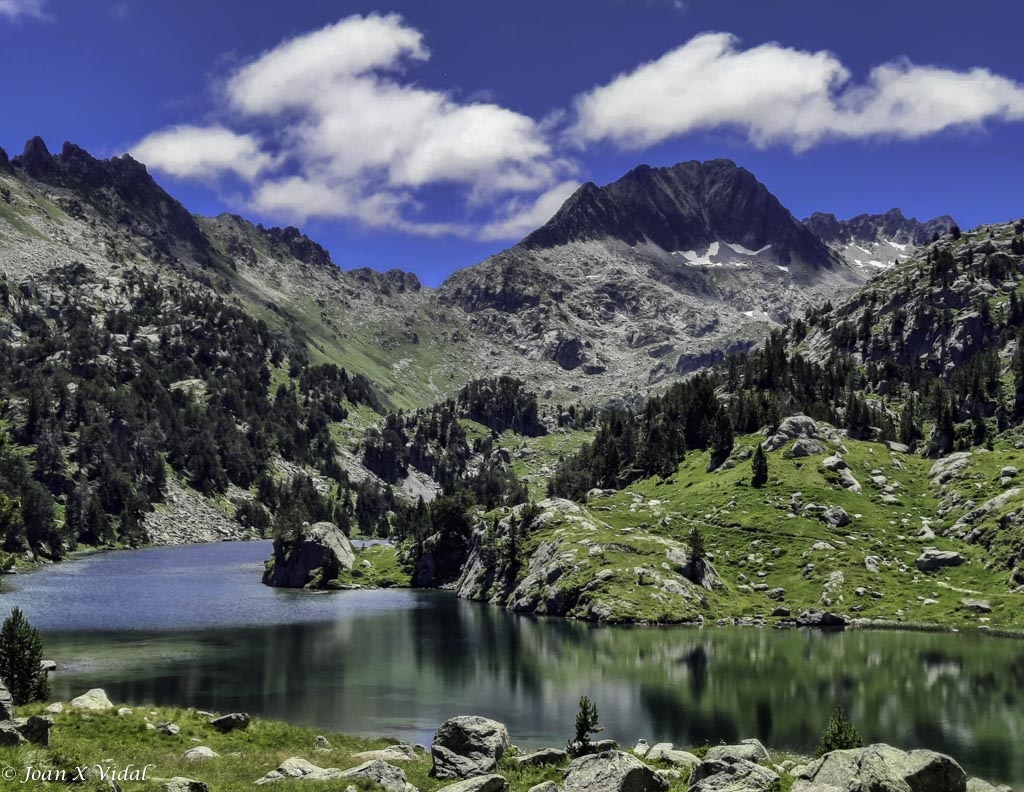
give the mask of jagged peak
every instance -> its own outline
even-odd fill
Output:
[[[921,221],[914,217],[907,217],[898,206],[883,213],[873,214],[862,213],[846,220],[840,220],[832,213],[815,212],[802,222],[823,242],[832,243],[897,241],[918,245],[926,244],[936,233],[943,234],[957,223],[950,215],[942,215],[927,221]]]

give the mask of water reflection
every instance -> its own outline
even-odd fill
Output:
[[[1024,680],[1024,644],[962,635],[863,632],[835,633],[759,630],[608,628],[518,616],[436,592],[356,592],[323,596],[270,590],[259,585],[258,565],[266,551],[237,545],[109,555],[23,578],[18,591],[1,595],[5,606],[21,605],[43,630],[48,653],[66,667],[53,679],[55,695],[67,698],[94,686],[104,687],[114,700],[186,705],[219,711],[244,710],[330,730],[390,735],[424,743],[441,719],[470,711],[503,720],[520,746],[559,745],[569,738],[580,694],[598,702],[605,734],[629,745],[638,737],[694,745],[757,736],[776,747],[810,752],[834,705],[843,703],[865,739],[908,747],[925,746],[953,754],[974,774],[1019,785],[1024,781],[1024,756],[1014,749],[1024,737],[1021,685]],[[118,629],[87,629],[104,610]],[[217,580],[209,597],[202,580]],[[155,587],[148,572],[161,570]]]

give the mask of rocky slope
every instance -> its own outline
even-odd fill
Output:
[[[866,280],[866,273],[847,265],[792,216],[751,173],[726,160],[683,163],[670,168],[639,167],[609,186],[583,185],[549,222],[512,248],[451,276],[439,290],[440,301],[464,309],[474,329],[504,342],[530,361],[554,361],[562,370],[576,374],[581,387],[592,393],[621,393],[624,383],[650,386],[721,360],[726,352],[747,348],[763,337],[767,329],[830,295],[849,293]]]
[[[885,213],[872,215],[862,214],[845,221],[838,220],[834,214],[814,213],[802,223],[820,240],[826,244],[852,266],[870,271],[888,268],[902,261],[908,260],[915,250],[931,242],[936,235],[941,236],[957,225],[952,217],[944,215],[925,222],[905,217],[899,208],[894,208]]]

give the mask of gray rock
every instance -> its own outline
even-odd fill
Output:
[[[60,714],[64,711],[64,707],[63,703],[59,702],[54,702],[46,707],[45,710],[50,713],[56,714]]]
[[[383,792],[415,792],[415,788],[408,782],[404,771],[382,760],[376,759],[364,763],[356,767],[343,771],[338,775],[338,779],[357,779]]]
[[[174,723],[168,722],[164,722],[157,725],[157,730],[163,734],[173,736],[180,733],[180,727]]]
[[[328,739],[322,735],[317,735],[314,742],[316,748],[322,750],[330,749],[331,745]]]
[[[440,788],[435,792],[502,792],[506,789],[507,783],[504,777],[492,773],[491,775],[481,776],[457,782]],[[553,788],[557,792],[557,787]]]
[[[813,544],[810,548],[811,551],[816,552],[823,552],[834,551],[835,547],[829,543],[824,541],[818,541]]]
[[[770,792],[778,788],[780,778],[775,772],[754,762],[732,756],[726,756],[720,759],[705,759],[691,774],[689,792]]]
[[[817,609],[809,609],[801,613],[797,620],[798,626],[804,627],[827,628],[844,628],[847,623],[845,617],[834,613]]]
[[[52,719],[48,717],[32,716],[26,719],[22,718],[16,719],[12,722],[17,730],[27,742],[37,745],[48,746],[50,738],[50,730],[54,723]]]
[[[218,757],[219,755],[207,746],[197,746],[186,751],[183,756],[186,760],[193,761],[200,761]]]
[[[966,786],[966,792],[1014,792],[1009,786],[1004,785],[996,786],[978,778],[968,778]]]
[[[161,790],[164,792],[210,792],[208,785],[204,782],[183,777],[175,777],[161,782]]]
[[[1019,471],[1015,466],[1003,466],[1000,471],[1000,478],[1013,478],[1017,476]]]
[[[442,723],[435,734],[431,746],[433,765],[431,773],[434,777],[442,779],[462,779],[492,774],[510,744],[508,731],[502,723],[478,716],[457,716]]]
[[[134,714],[133,709],[123,707],[118,709],[117,714],[120,717],[128,717]]]
[[[959,475],[970,463],[971,452],[956,452],[935,462],[930,470],[929,477],[933,485],[938,486],[946,483]]]
[[[305,530],[300,544],[295,548],[275,556],[273,567],[263,574],[263,583],[269,586],[295,588],[303,588],[317,580],[325,585],[332,576],[329,570],[333,569],[337,572],[351,570],[355,562],[355,554],[349,539],[340,528],[329,522],[318,522]]]
[[[831,472],[837,472],[848,468],[848,465],[843,458],[837,455],[833,455],[826,458],[822,461],[822,466],[827,470]]]
[[[959,553],[954,551],[941,551],[933,547],[929,547],[924,549],[921,555],[916,559],[915,565],[919,571],[926,572],[933,571],[940,568],[958,566],[965,563],[966,559]]]
[[[816,790],[832,788],[840,791],[869,790],[873,792],[966,792],[966,774],[954,760],[947,756],[926,750],[903,751],[884,744],[875,744],[864,748],[833,751],[809,764],[793,785],[792,792],[812,792]]]
[[[788,618],[791,614],[791,609],[785,606],[779,605],[774,608],[770,616],[777,617]]]
[[[763,763],[768,761],[769,753],[758,739],[745,739],[738,744],[713,746],[709,748],[704,757],[704,761],[727,761],[731,759],[742,760],[755,763]]]
[[[987,600],[968,598],[962,598],[960,602],[963,607],[969,610],[979,613],[992,613],[992,608],[990,602]]]
[[[833,506],[822,513],[819,518],[828,525],[835,528],[844,527],[850,524],[851,519],[848,513],[841,507],[837,506]]]
[[[57,662],[50,660],[41,660],[40,663],[40,670],[46,673],[57,672]]]
[[[864,561],[865,568],[870,572],[877,573],[880,571],[881,559],[876,556],[867,556]]]
[[[648,766],[632,755],[621,751],[609,751],[585,756],[574,759],[565,772],[563,792],[663,792],[668,789],[669,783]]]
[[[793,445],[790,451],[791,455],[796,458],[802,458],[822,454],[825,450],[825,446],[817,439],[804,438],[796,441]]]
[[[559,792],[557,785],[552,781],[548,780],[534,786],[529,789],[528,792]]]
[[[639,739],[633,750],[634,755],[644,759],[650,750],[650,746],[645,739]]]
[[[659,743],[652,747],[645,758],[649,762],[663,761],[681,767],[689,769],[699,764],[701,760],[693,754],[686,751],[675,749],[672,743]]]
[[[561,764],[569,759],[566,750],[551,748],[546,748],[522,755],[514,757],[512,761],[515,766],[520,767],[532,767]]]
[[[227,733],[236,730],[246,729],[249,725],[250,721],[249,715],[245,713],[231,713],[210,720],[210,724],[221,733]]]
[[[862,486],[853,474],[847,467],[838,472],[839,481],[838,482],[841,487],[855,493],[862,493]]]
[[[816,424],[813,419],[803,415],[789,416],[783,420],[774,434],[764,442],[764,451],[776,451],[797,438],[818,439],[820,435]]]
[[[0,747],[7,747],[19,745],[28,742],[20,732],[13,721],[0,722]]]
[[[256,785],[263,785],[276,781],[289,779],[308,780],[331,780],[340,778],[342,771],[337,768],[320,768],[302,757],[291,757],[283,762],[278,768],[270,772],[255,782]]]
[[[14,707],[13,696],[0,680],[0,722],[14,719]]]
[[[415,761],[419,758],[412,746],[405,744],[396,744],[383,749],[358,752],[351,755],[353,759],[362,762],[374,760],[381,760],[387,762],[400,762]]]
[[[100,711],[113,708],[113,704],[109,701],[103,689],[92,689],[81,695],[71,700],[70,704],[74,708],[95,711]]]

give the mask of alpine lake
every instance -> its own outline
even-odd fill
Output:
[[[455,714],[480,714],[504,722],[519,747],[562,746],[571,734],[580,695],[598,704],[603,733],[629,749],[638,738],[692,747],[755,736],[771,748],[810,754],[835,705],[842,704],[865,740],[906,748],[925,747],[953,755],[971,776],[1024,786],[1024,642],[973,634],[865,631],[827,632],[762,628],[608,627],[521,616],[494,607],[461,601],[448,591],[382,590],[315,593],[267,588],[260,583],[263,563],[272,553],[269,541],[144,549],[85,556],[29,574],[6,577],[0,598],[5,612],[18,605],[43,635],[46,656],[60,667],[51,677],[53,699],[64,700],[101,686],[115,703],[187,706],[219,712],[241,711],[321,729],[429,744],[435,726]]]

